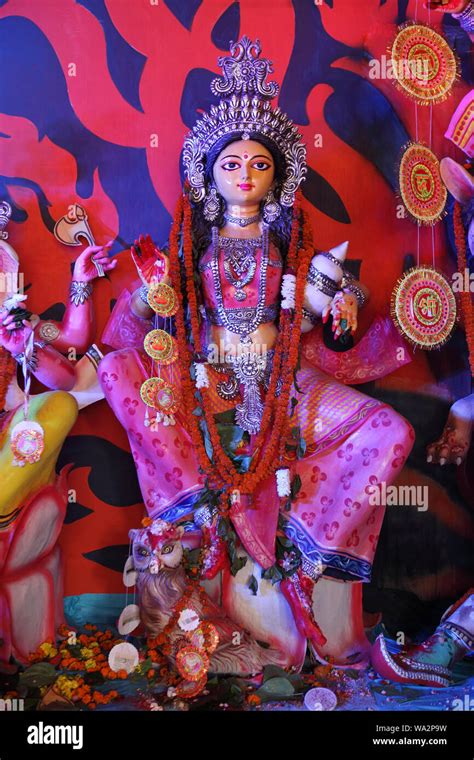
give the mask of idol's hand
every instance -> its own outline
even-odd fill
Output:
[[[428,0],[425,3],[425,7],[430,9],[446,13],[461,13],[469,4],[470,0]]]
[[[33,331],[31,323],[27,320],[23,320],[20,327],[16,321],[14,315],[10,314],[5,310],[0,312],[0,346],[10,353],[15,356],[23,352],[27,341]]]
[[[356,297],[350,293],[338,292],[332,302],[330,312],[333,318],[332,328],[335,339],[339,338],[342,333],[348,331],[354,333],[357,328],[357,324],[358,306]]]
[[[169,263],[167,255],[162,252],[153,242],[150,235],[145,236],[141,235],[135,242],[131,249],[131,255],[137,269],[138,275],[145,286],[149,286],[153,283],[158,282],[171,283],[168,276],[169,268]]]
[[[114,241],[109,241],[105,246],[88,246],[80,255],[75,263],[73,273],[73,280],[85,282],[90,282],[100,276],[102,272],[106,272],[114,269],[117,264],[117,259],[110,259],[106,253]]]

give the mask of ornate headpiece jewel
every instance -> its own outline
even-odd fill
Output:
[[[273,109],[269,101],[278,94],[279,86],[276,82],[265,82],[267,75],[273,71],[272,63],[268,59],[260,58],[261,47],[259,41],[253,42],[245,35],[239,43],[230,42],[230,56],[219,57],[218,62],[223,71],[223,77],[218,77],[211,81],[211,92],[222,99],[219,104],[212,106],[209,113],[205,112],[185,138],[183,150],[183,163],[189,183],[191,201],[200,202],[206,197],[205,170],[206,155],[215,144],[224,137],[235,135],[235,139],[249,139],[251,133],[257,133],[271,141],[284,156],[286,173],[281,187],[279,202],[285,206],[293,206],[296,192],[306,173],[306,149],[299,132],[291,120],[279,107]]]

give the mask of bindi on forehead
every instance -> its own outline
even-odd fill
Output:
[[[249,158],[249,154],[246,152],[244,152],[243,157],[244,159],[248,159]]]

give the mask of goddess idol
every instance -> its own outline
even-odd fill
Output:
[[[219,62],[224,74],[211,82],[211,91],[219,101],[200,117],[184,141],[183,160],[187,180],[178,201],[167,252],[157,250],[149,238],[141,237],[131,251],[143,285],[120,296],[102,340],[116,350],[106,355],[99,366],[99,378],[107,400],[127,432],[148,516],[183,525],[200,547],[200,578],[208,580],[227,615],[256,639],[284,653],[285,665],[300,669],[308,641],[316,657],[346,663],[362,659],[363,627],[347,632],[361,597],[341,595],[341,588],[369,580],[384,509],[370,503],[373,488],[396,479],[413,444],[412,427],[390,407],[341,384],[309,364],[301,354],[301,336],[319,322],[331,319],[335,340],[356,330],[358,308],[366,301],[367,291],[344,267],[345,244],[324,253],[315,251],[310,225],[298,189],[306,174],[306,149],[293,122],[271,103],[280,87],[267,79],[273,65],[260,56],[260,44],[244,37]],[[317,597],[319,584],[326,585],[326,593]]]

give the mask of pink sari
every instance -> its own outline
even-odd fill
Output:
[[[289,521],[287,534],[310,561],[320,560],[330,568],[355,580],[368,581],[384,513],[384,506],[371,506],[370,493],[381,483],[391,484],[399,473],[413,445],[414,433],[409,423],[390,407],[334,380],[310,364],[303,351],[302,365],[296,379],[302,394],[295,394],[299,401],[293,416],[294,426],[299,425],[307,446],[303,459],[288,459],[292,474],[300,474],[302,486],[290,512],[285,513]],[[130,292],[124,291],[117,303],[103,337],[104,342],[117,350],[107,355],[99,365],[99,377],[105,396],[128,435],[145,505],[149,515],[172,521],[192,518],[193,504],[197,501],[204,483],[181,410],[176,413],[176,426],[159,426],[158,432],[144,426],[146,408],[140,397],[140,386],[150,374],[150,361],[142,349],[144,336],[150,328],[150,322],[136,318],[129,309]],[[250,509],[243,503],[231,512],[232,520],[244,547],[253,559],[265,569],[275,562],[275,535],[281,502],[277,494],[275,477],[271,475],[263,482]],[[220,376],[212,367],[208,372],[215,413],[233,409],[238,401],[223,401],[214,389]],[[171,365],[162,368],[162,376],[179,386],[176,370]],[[247,450],[241,449],[238,453],[251,453],[254,437],[252,436]]]

